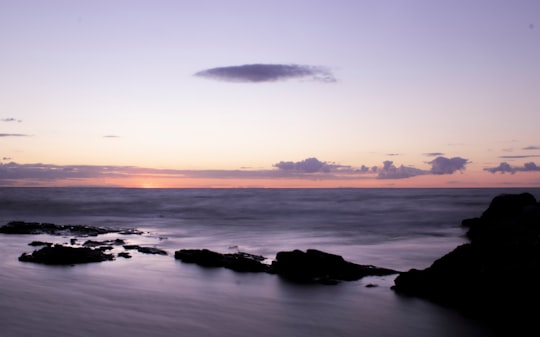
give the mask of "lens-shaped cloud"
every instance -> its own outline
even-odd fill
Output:
[[[195,76],[230,82],[250,82],[254,83],[261,82],[269,82],[282,81],[297,78],[306,78],[322,82],[335,82],[336,80],[333,74],[326,68],[317,66],[290,64],[244,64],[246,65],[219,67],[203,70],[193,74]]]
[[[5,133],[0,133],[0,137],[27,137],[30,135],[22,134]]]

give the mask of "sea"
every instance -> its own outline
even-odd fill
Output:
[[[274,275],[261,273],[241,273],[219,268],[206,268],[174,260],[174,252],[181,249],[208,249],[223,253],[243,252],[264,256],[270,264],[279,251],[315,249],[339,255],[351,262],[406,271],[412,268],[423,269],[467,240],[461,222],[465,218],[479,217],[495,196],[506,193],[530,192],[540,201],[540,188],[514,189],[397,189],[392,188],[378,189],[135,189],[113,188],[8,188],[0,188],[0,226],[12,221],[45,222],[61,225],[78,224],[122,229],[135,228],[142,231],[142,235],[106,234],[92,240],[124,239],[128,243],[159,248],[168,252],[166,256],[131,252],[132,258],[70,266],[50,266],[18,261],[19,255],[37,248],[27,245],[34,240],[69,244],[73,236],[25,235],[0,235],[0,337],[7,337],[172,337],[177,336],[200,337],[262,337],[391,336],[438,337],[496,336],[496,331],[480,322],[457,312],[422,299],[396,294],[391,288],[397,275],[364,278],[335,285],[296,284]]]

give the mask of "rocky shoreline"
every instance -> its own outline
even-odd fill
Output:
[[[393,290],[402,295],[420,297],[458,310],[469,317],[480,319],[500,328],[505,329],[505,333],[528,333],[540,314],[540,205],[532,194],[526,193],[520,194],[506,194],[497,196],[479,218],[464,219],[461,224],[468,228],[467,235],[470,242],[459,246],[449,253],[437,260],[429,267],[423,270],[412,269],[397,276]],[[533,331],[539,332],[536,326]]]
[[[361,265],[350,262],[340,256],[314,249],[278,252],[274,260],[269,263],[267,258],[242,252],[231,254],[224,254],[204,249],[184,249],[174,252],[174,259],[186,263],[196,264],[208,268],[224,268],[239,272],[263,273],[274,274],[291,281],[303,283],[336,284],[342,281],[358,280],[366,276],[396,275],[392,289],[397,295],[419,297],[457,310],[470,317],[484,320],[499,326],[504,322],[504,326],[517,331],[535,321],[540,312],[540,205],[532,194],[527,193],[498,195],[479,218],[463,219],[462,225],[466,227],[469,242],[459,246],[423,270],[400,271],[368,265]],[[69,243],[59,244],[34,240],[29,245],[40,248],[31,253],[24,253],[19,257],[19,261],[58,265],[112,261],[118,257],[130,258],[130,251],[167,256],[167,252],[157,248],[128,244],[124,239],[102,240],[87,240],[80,244],[81,238],[95,237],[103,234],[140,235],[145,234],[137,229],[114,229],[77,225],[63,226],[45,223],[28,223],[18,221],[0,227],[0,234],[38,234],[72,236]],[[121,247],[124,251],[114,254],[109,251]]]
[[[271,264],[265,263],[268,258],[243,252],[223,254],[205,249],[183,249],[175,252],[174,258],[185,263],[190,263],[212,268],[224,268],[239,272],[265,273],[277,275],[291,281],[301,283],[315,283],[333,285],[343,281],[349,281],[358,280],[366,276],[377,276],[397,274],[395,270],[368,265],[361,265],[346,261],[343,257],[313,249],[309,249],[305,252],[299,250],[278,252],[276,258]],[[131,258],[129,251],[136,251],[143,254],[168,255],[166,251],[153,247],[129,244],[123,239],[117,238],[113,240],[87,240],[79,244],[82,238],[114,233],[121,235],[143,235],[141,231],[130,228],[121,230],[83,225],[57,225],[49,223],[41,223],[16,221],[0,227],[0,233],[6,234],[31,235],[43,234],[57,236],[74,236],[66,244],[54,244],[50,242],[32,241],[29,246],[42,247],[30,253],[24,253],[18,258],[22,262],[30,262],[51,265],[72,265],[97,262],[112,261],[118,257]],[[120,246],[125,250],[115,255],[107,251]]]

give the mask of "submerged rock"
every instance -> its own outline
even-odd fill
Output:
[[[53,244],[54,243],[48,242],[37,241],[33,241],[28,244],[30,246],[52,246]]]
[[[115,256],[103,252],[103,251],[95,249],[83,247],[74,247],[59,245],[57,244],[53,246],[46,246],[29,254],[24,252],[19,258],[20,261],[38,263],[50,265],[70,265],[95,262],[99,262],[113,260]]]
[[[125,241],[121,239],[116,239],[114,240],[106,240],[102,241],[88,240],[83,243],[82,246],[87,247],[96,247],[107,246],[120,245],[124,245]]]
[[[498,324],[505,321],[512,322],[507,325],[516,327],[535,321],[540,312],[540,206],[532,195],[527,193],[511,195],[501,195],[494,198],[486,211],[478,218],[464,220],[463,225],[469,228],[467,234],[471,242],[459,246],[451,252],[437,260],[429,267],[423,270],[413,269],[398,276],[395,280],[393,288],[397,293],[421,297],[458,309],[469,316],[485,319]]]
[[[29,222],[17,221],[12,221],[0,228],[0,233],[7,234],[38,234],[61,235],[90,236],[95,236],[109,233],[132,234],[142,234],[142,232],[135,229],[115,229],[82,225],[58,225],[50,223]]]
[[[241,252],[230,254],[223,254],[205,249],[184,249],[175,252],[175,259],[181,260],[181,262],[197,264],[206,267],[221,267],[240,272],[269,272],[269,266],[261,262],[265,260],[264,257]]]
[[[123,245],[124,249],[129,250],[136,250],[141,253],[148,254],[167,255],[167,252],[163,250],[153,247],[145,247],[137,245]]]

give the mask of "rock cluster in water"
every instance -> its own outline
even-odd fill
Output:
[[[514,328],[519,328],[519,325],[536,321],[540,314],[540,205],[532,194],[526,193],[520,194],[506,194],[497,196],[479,218],[466,219],[461,223],[468,228],[467,235],[470,242],[459,246],[451,252],[437,260],[429,267],[423,270],[412,269],[399,275],[395,280],[394,290],[399,293],[425,298],[444,305],[455,308],[469,316],[495,321],[510,321]]]
[[[187,263],[194,263],[206,267],[221,267],[240,272],[262,272],[279,275],[284,278],[295,282],[308,283],[336,284],[340,281],[349,281],[358,280],[366,276],[378,276],[389,275],[399,273],[394,270],[367,265],[359,265],[345,260],[340,256],[313,249],[309,249],[305,252],[299,250],[278,252],[275,260],[270,264],[262,263],[267,259],[264,257],[245,253],[223,254],[205,249],[180,250],[175,252],[175,258]]]
[[[54,244],[50,242],[37,241],[33,241],[28,245],[41,248],[30,253],[23,253],[19,258],[20,261],[38,263],[50,265],[70,265],[97,262],[110,261],[115,259],[115,255],[106,252],[117,246],[122,246],[125,251],[117,254],[117,257],[130,258],[129,250],[136,250],[141,253],[148,254],[168,255],[166,251],[153,247],[147,247],[136,245],[128,245],[123,239],[105,240],[101,241],[93,240],[87,240],[79,246],[77,238],[71,238],[69,244]],[[45,234],[55,236],[63,236],[94,237],[99,235],[115,233],[121,235],[141,235],[144,233],[136,229],[116,229],[83,225],[59,225],[48,223],[14,221],[0,227],[0,233],[7,234],[13,234],[32,235]]]
[[[174,258],[183,262],[196,264],[206,267],[216,267],[229,269],[238,272],[260,272],[278,275],[286,279],[297,282],[308,283],[336,284],[341,281],[348,281],[357,280],[367,276],[376,276],[389,275],[399,273],[394,270],[367,265],[359,265],[345,260],[340,256],[313,249],[309,249],[305,252],[299,250],[279,252],[271,264],[265,262],[267,258],[243,252],[224,254],[204,249],[183,249],[175,252]],[[41,248],[31,253],[24,253],[19,257],[19,261],[56,265],[72,265],[82,263],[109,261],[114,260],[115,256],[108,252],[118,246],[122,246],[125,251],[117,253],[116,257],[131,258],[129,251],[134,250],[146,254],[168,255],[166,251],[157,248],[128,244],[123,239],[105,240],[86,240],[83,244],[78,244],[78,238],[72,238],[69,245],[56,244],[40,241],[33,241],[28,245]],[[95,236],[112,233],[125,234],[143,234],[135,229],[120,230],[97,227],[74,225],[63,226],[47,223],[23,222],[17,221],[0,227],[0,233],[9,234],[30,234],[73,235],[81,237]]]

